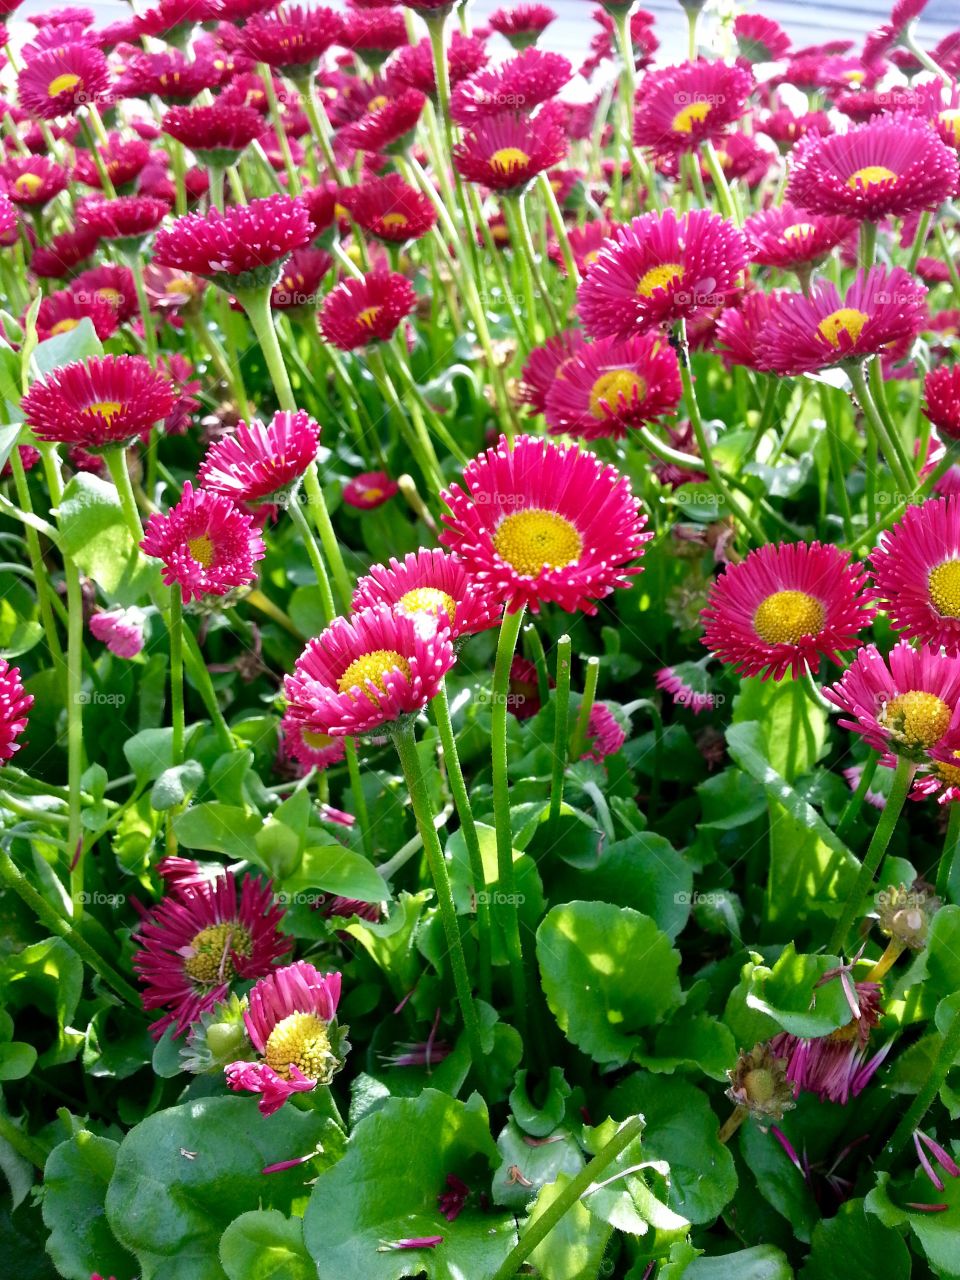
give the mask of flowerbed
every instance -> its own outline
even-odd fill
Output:
[[[801,50],[768,18],[687,13],[689,60],[662,66],[651,14],[611,0],[596,12],[581,78],[549,45],[552,11],[523,3],[478,26],[443,2],[330,10],[243,0],[166,0],[104,30],[81,8],[35,15],[26,45],[7,49],[3,111],[0,489],[0,993],[0,1258],[4,1275],[127,1280],[508,1280],[787,1280],[960,1276],[960,859],[960,399],[958,258],[960,32],[927,49],[914,38],[924,0],[902,0],[861,50],[839,41]]]

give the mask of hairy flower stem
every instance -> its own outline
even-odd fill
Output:
[[[952,1020],[942,1039],[940,1049],[931,1067],[929,1075],[910,1106],[899,1122],[889,1142],[885,1145],[879,1165],[881,1169],[886,1168],[908,1142],[936,1097],[960,1054],[960,1008],[954,1008]]]
[[[880,761],[879,755],[874,751],[862,768],[861,776],[855,791],[848,801],[841,815],[836,831],[837,839],[844,840],[859,813]]]
[[[496,834],[499,900],[497,907],[504,934],[510,972],[515,1021],[523,1037],[527,1017],[526,980],[524,971],[514,877],[512,829],[508,775],[507,722],[510,670],[525,610],[521,607],[514,612],[505,611],[501,625],[496,654],[492,691],[491,736],[493,805]]]
[[[44,563],[37,530],[30,523],[24,523],[24,532],[42,624],[50,657],[55,667],[63,661],[63,653],[56,627],[49,579]],[[19,450],[19,446],[15,444],[10,454],[9,461],[20,508],[28,516],[33,515],[28,483]]]
[[[552,825],[559,819],[562,804],[565,774],[569,747],[569,700],[571,677],[572,642],[569,635],[564,634],[557,642],[557,651],[554,699],[555,715],[552,772],[550,794],[549,821]]]
[[[576,763],[583,754],[588,736],[590,715],[594,705],[599,675],[599,658],[594,656],[587,659],[584,689],[578,713],[577,720],[569,751],[570,761]]]
[[[489,1002],[491,993],[491,916],[485,873],[478,834],[457,748],[445,682],[441,682],[440,688],[431,703],[440,738],[447,775],[468,856],[476,903],[478,946],[478,983],[480,998]]]
[[[393,736],[406,782],[435,890],[449,955],[455,988],[474,1069],[481,1080],[485,1078],[485,1060],[481,1043],[479,1019],[469,979],[458,920],[445,859],[434,823],[434,816],[428,789],[421,768],[412,719],[395,725]]]
[[[857,364],[851,364],[848,370],[848,375],[867,422],[885,456],[901,493],[910,495],[915,487],[909,473],[909,465],[905,469],[896,441],[892,439],[882,418],[869,388],[863,368]]]
[[[949,805],[949,814],[946,834],[936,876],[936,892],[942,900],[949,902],[951,874],[960,841],[960,802],[954,801]]]
[[[345,755],[356,818],[361,838],[361,844],[368,859],[373,860],[374,849],[367,802],[362,787],[356,739],[348,736],[345,740]]]
[[[303,482],[311,513],[326,558],[329,563],[341,609],[345,612],[349,611],[352,594],[352,587],[319,480],[316,463],[311,463],[304,475]]]
[[[633,1141],[641,1135],[645,1122],[643,1116],[635,1116],[626,1122],[615,1135],[579,1173],[572,1178],[544,1212],[523,1229],[520,1240],[493,1276],[493,1280],[510,1280],[515,1276],[533,1251],[559,1223],[567,1212],[587,1194],[609,1167]]]
[[[296,495],[295,494],[288,508],[294,524],[305,547],[316,578],[320,596],[321,608],[325,625],[330,625],[337,612],[323,556]]]
[[[832,936],[828,949],[831,954],[840,954],[850,928],[862,906],[863,900],[873,881],[882,858],[889,844],[910,789],[917,765],[902,755],[898,760],[895,774],[885,808],[881,813],[878,823],[852,889],[848,896]]]

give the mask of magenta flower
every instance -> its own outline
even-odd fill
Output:
[[[33,385],[22,401],[24,416],[38,438],[45,441],[80,445],[93,451],[125,446],[170,413],[175,402],[173,386],[165,376],[153,369],[144,357],[126,355],[110,356],[92,358],[61,367]],[[96,303],[110,311],[106,302]]]
[[[0,657],[0,764],[8,762],[21,746],[16,740],[27,727],[28,719],[27,715],[34,702],[33,696],[25,692],[21,679],[20,670],[16,667],[12,667]]]
[[[120,607],[92,614],[89,624],[90,630],[94,637],[104,643],[111,653],[125,659],[133,658],[142,651],[144,643],[144,616],[141,610],[134,608],[125,609]]]
[[[204,490],[224,495],[236,504],[257,504],[266,500],[275,501],[293,488],[316,458],[321,427],[304,411],[278,411],[268,425],[255,418],[248,424],[241,422],[229,433],[219,438],[208,451],[199,469],[198,478]]]
[[[908,638],[954,657],[960,656],[960,497],[931,500],[909,508],[902,518],[880,536],[880,544],[871,555],[877,600],[887,613],[894,628]]]
[[[353,278],[342,281],[325,298],[320,312],[319,323],[322,334],[327,341],[343,350],[353,350],[367,345],[373,341],[388,341],[404,318],[414,310],[416,297],[413,287],[403,275],[381,269],[370,272],[361,279]]]
[[[633,141],[660,156],[673,156],[697,150],[705,141],[716,141],[743,115],[748,97],[754,86],[753,73],[741,63],[733,64],[699,59],[695,61],[649,71],[638,88]]]
[[[422,548],[415,553],[409,553],[402,562],[392,558],[387,565],[375,565],[358,581],[351,605],[355,611],[378,604],[388,605],[397,613],[412,617],[424,612],[436,617],[444,627],[449,627],[451,638],[456,640],[497,625],[502,609],[475,585],[462,562],[440,549]]]

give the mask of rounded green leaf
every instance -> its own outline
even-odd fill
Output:
[[[47,1251],[65,1280],[88,1280],[94,1272],[115,1276],[117,1280],[130,1280],[138,1271],[136,1259],[120,1245],[109,1227],[104,1211],[106,1193],[115,1166],[118,1144],[82,1129],[76,1135],[54,1148],[47,1160],[44,1171],[42,1217],[49,1234],[46,1244]]]
[[[225,1231],[220,1241],[220,1258],[229,1280],[316,1280],[316,1269],[304,1246],[301,1218],[290,1219],[277,1210],[255,1210],[239,1215]]]

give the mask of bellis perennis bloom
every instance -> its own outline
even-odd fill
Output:
[[[110,355],[63,366],[32,386],[22,401],[23,415],[39,439],[59,443],[78,444],[91,451],[125,446],[170,414],[176,399],[173,386],[165,376],[153,369],[145,358],[126,355]]]
[[[248,425],[242,422],[230,433],[222,437],[210,448],[199,469],[198,477],[204,489],[224,495],[237,504],[254,504],[267,500],[274,500],[292,488],[316,458],[320,426],[303,410],[295,412],[279,411],[268,425],[254,418]]]
[[[344,280],[331,291],[324,300],[319,319],[320,330],[327,341],[344,350],[354,350],[376,340],[385,342],[391,338],[403,318],[413,311],[417,296],[405,276],[380,269],[369,273],[363,277]]]
[[[409,616],[425,613],[436,615],[443,626],[449,627],[451,638],[455,640],[496,625],[502,610],[485,592],[477,591],[463,564],[457,558],[437,549],[421,548],[418,552],[408,554],[402,562],[392,558],[387,565],[376,565],[358,581],[352,604],[355,611],[377,604],[386,604],[396,612]]]
[[[661,155],[672,155],[695,150],[705,141],[718,139],[743,113],[747,98],[753,87],[753,75],[744,66],[701,59],[649,72],[638,89],[633,142]]]
[[[554,378],[546,398],[545,415],[551,434],[567,434],[587,439],[606,437],[622,438],[633,428],[652,422],[665,415],[675,413],[681,396],[681,384],[676,353],[660,335],[643,334],[622,342],[606,338],[583,346],[564,363],[562,375]]]
[[[627,584],[640,567],[628,563],[638,557],[651,534],[644,532],[646,521],[624,475],[576,447],[566,447],[521,435],[511,448],[506,439],[470,462],[464,472],[465,489],[456,484],[441,495],[449,510],[440,540],[462,560],[480,588],[512,611],[527,604],[536,612],[542,603],[553,602],[566,611],[596,612],[596,601]]]
[[[33,705],[34,699],[32,695],[25,692],[21,679],[20,670],[16,667],[12,667],[0,657],[0,764],[10,760],[19,749],[20,745],[16,740],[24,732],[28,722],[27,713]]]
[[[880,535],[880,543],[871,556],[877,599],[887,613],[893,626],[905,636],[955,657],[960,655],[960,498],[954,496],[911,507],[893,527]]]

